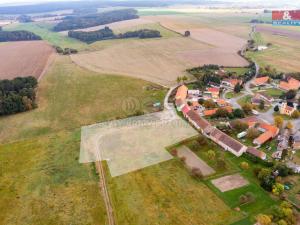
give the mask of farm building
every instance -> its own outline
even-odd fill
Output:
[[[271,104],[274,100],[275,99],[263,93],[256,93],[254,97],[251,100],[252,104],[257,105],[259,105],[261,102],[262,101],[266,104],[264,105],[270,106]]]
[[[249,128],[257,127],[260,132],[261,130],[262,134],[260,136],[255,139],[254,139],[253,143],[257,145],[261,145],[277,136],[279,132],[279,130],[276,126],[272,125],[269,124],[261,120],[254,116],[250,117],[244,118],[239,120],[248,124]]]
[[[177,90],[177,92],[175,98],[176,100],[180,99],[184,101],[186,99],[188,91],[188,89],[185,85],[181,85]]]
[[[280,108],[279,112],[280,110],[280,114],[282,114],[286,115],[291,116],[292,114],[296,109],[296,107],[294,107],[288,106],[286,102],[285,102],[281,104]]]
[[[290,77],[286,80],[288,81],[281,81],[279,85],[279,88],[285,91],[294,90],[298,90],[300,87],[300,81],[298,81],[298,80],[291,77]]]
[[[227,151],[231,152],[233,154],[238,157],[242,155],[245,151],[246,152],[247,147],[229,136],[224,133],[216,128],[214,128],[214,129],[210,134],[210,138],[219,145]]]
[[[210,97],[215,99],[219,98],[219,93],[220,89],[215,87],[214,87],[207,88],[207,91],[205,91],[205,94],[210,96]]]
[[[263,160],[265,160],[267,157],[266,153],[264,153],[264,152],[257,149],[253,147],[248,147],[246,151],[246,152],[259,158]]]
[[[221,85],[225,86],[229,88],[234,89],[234,88],[239,82],[240,86],[242,84],[242,80],[236,79],[224,79],[223,81],[222,79]]]
[[[267,84],[269,80],[269,77],[268,76],[264,76],[264,77],[255,78],[253,82],[252,83],[253,85],[258,86],[262,86]]]

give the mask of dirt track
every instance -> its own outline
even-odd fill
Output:
[[[22,41],[18,42],[7,42],[0,45],[0,79],[11,79],[16,77],[33,76],[39,78],[45,71],[45,70],[50,63],[51,59],[53,59],[54,51],[52,47],[43,41]]]

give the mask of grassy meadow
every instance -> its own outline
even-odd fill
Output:
[[[32,111],[4,117],[0,118],[0,142],[33,137],[63,130],[71,130],[86,125],[104,121],[127,117],[139,110],[144,111],[145,113],[153,111],[152,103],[163,100],[166,90],[146,81],[119,76],[103,75],[83,69],[73,63],[69,57],[63,56],[58,56],[50,69],[39,85],[38,94],[38,108]],[[133,103],[131,107],[126,106],[127,103]]]
[[[79,164],[78,160],[80,147],[80,129],[82,125],[126,117],[133,114],[138,110],[149,112],[153,111],[152,102],[162,101],[166,91],[151,83],[140,80],[124,77],[99,74],[83,69],[71,62],[70,58],[65,56],[58,56],[48,72],[41,81],[38,90],[38,109],[0,118],[0,208],[1,212],[0,219],[0,225],[19,224],[45,224],[49,225],[60,224],[97,224],[102,225],[106,223],[106,213],[98,184],[98,179],[93,164]],[[129,102],[129,107],[122,107],[123,103]],[[135,105],[131,106],[132,100]]]
[[[300,64],[298,59],[300,52],[300,40],[297,40],[290,38],[277,35],[274,35],[263,33],[256,34],[262,39],[264,44],[269,43],[273,44],[266,50],[254,52],[247,52],[247,56],[254,60],[262,67],[269,65],[275,68],[281,72],[300,72]]]
[[[111,195],[114,207],[116,211],[116,219],[118,224],[128,225],[137,224],[149,225],[156,224],[170,224],[174,225],[189,224],[209,225],[220,224],[229,224],[242,218],[241,214],[234,211],[229,207],[212,192],[204,183],[197,179],[192,177],[178,157],[174,159],[134,172],[118,177],[108,179],[109,190]]]
[[[54,25],[49,23],[37,22],[35,23],[23,23],[13,24],[6,26],[5,25],[5,30],[11,31],[16,30],[26,30],[34,33],[42,37],[42,39],[47,41],[48,42],[52,45],[56,45],[61,47],[64,48],[74,48],[80,50],[84,50],[88,49],[88,45],[85,43],[75,39],[64,36],[57,32],[55,32],[51,30]]]
[[[78,164],[78,158],[80,143],[80,129],[70,132],[61,132],[41,137],[28,139],[7,144],[0,145],[0,197],[0,225],[9,225],[26,224],[31,225],[42,224],[46,225],[67,224],[88,224],[101,225],[105,224],[106,218],[106,213],[104,205],[98,185],[98,177],[92,164]]]

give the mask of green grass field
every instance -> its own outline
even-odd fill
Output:
[[[0,118],[0,207],[1,212],[0,219],[0,225],[33,224],[54,224],[97,224],[102,225],[106,223],[106,214],[98,184],[98,179],[93,164],[82,165],[78,162],[80,146],[80,129],[81,125],[116,119],[126,117],[140,110],[147,112],[153,112],[151,102],[162,101],[167,91],[151,83],[126,77],[99,74],[85,70],[73,64],[68,56],[58,56],[51,68],[39,84],[38,93],[38,108],[34,110]],[[129,108],[122,107],[129,99]],[[130,105],[132,98],[136,104]]]
[[[10,25],[5,27],[5,30],[11,31],[14,30],[25,30],[30,31],[42,37],[42,39],[48,41],[50,44],[59,46],[63,48],[74,48],[80,50],[84,50],[88,49],[88,45],[83,42],[79,41],[75,39],[64,36],[59,33],[51,31],[51,30],[53,26],[52,24],[43,23],[39,22],[41,23],[32,23],[12,24]]]
[[[252,96],[251,95],[247,95],[243,97],[239,99],[238,98],[238,102],[237,100],[238,104],[242,106],[247,103],[251,103],[251,100]]]
[[[187,146],[194,152],[203,160],[216,171],[216,174],[209,177],[204,178],[204,180],[198,180],[199,183],[203,183],[208,186],[210,190],[217,194],[226,204],[229,207],[233,210],[237,207],[239,207],[241,211],[242,216],[238,222],[233,222],[233,224],[244,224],[251,225],[255,220],[255,216],[259,213],[268,211],[270,205],[276,204],[275,202],[270,196],[270,194],[263,190],[260,186],[257,179],[254,175],[253,170],[256,167],[260,167],[260,165],[252,163],[243,157],[238,158],[228,152],[224,152],[221,148],[209,140],[205,143],[201,143],[197,142],[197,138],[195,138],[184,142],[183,144]],[[218,178],[226,175],[239,173],[248,180],[250,184],[246,186],[223,193],[218,190],[211,182],[212,179]],[[255,197],[255,201],[240,206],[239,198],[242,194],[246,194],[248,192],[253,193]],[[239,166],[241,162],[247,162],[250,166],[248,170],[242,170]],[[216,154],[215,159],[208,159],[207,152],[212,149]],[[217,163],[217,159],[221,159],[220,158],[224,160],[226,166],[223,168],[218,167]],[[175,148],[176,150],[177,145],[170,147],[170,150]],[[186,174],[188,171],[186,168]]]
[[[84,165],[78,163],[78,158],[80,143],[80,128],[72,132],[61,132],[51,135],[0,145],[0,162],[1,166],[0,175],[0,225],[33,224],[45,224],[49,225],[64,224],[93,224],[101,225],[105,224],[106,217],[106,213],[98,185],[98,177],[91,163]]]
[[[264,43],[271,43],[272,45],[266,50],[262,51],[250,52],[250,51],[246,53],[246,56],[254,60],[262,67],[269,65],[281,72],[300,72],[300,64],[297,58],[300,53],[300,49],[299,45],[300,41],[290,38],[277,35],[266,34],[264,33],[260,33],[260,37],[264,40]]]
[[[225,95],[225,98],[230,99],[231,98],[235,98],[240,96],[243,94],[241,92],[237,93],[236,93],[232,91],[229,91],[231,92],[227,92]]]
[[[222,224],[229,224],[242,218],[242,215],[232,210],[223,202],[203,183],[190,175],[180,159],[176,158],[169,161],[145,168],[141,170],[118,177],[109,180],[109,188],[110,192],[116,212],[117,223],[124,225],[141,224],[145,225],[160,224],[170,224],[174,225],[189,224],[207,225]]]
[[[234,73],[238,76],[242,76],[246,73],[249,72],[249,68],[238,67],[234,67],[228,68],[230,67],[226,68],[225,66],[224,70],[228,72]]]
[[[129,41],[133,39],[123,40],[111,40],[101,41],[95,42],[91,44],[87,44],[78,40],[69,37],[64,35],[57,32],[51,31],[54,25],[52,24],[40,22],[31,23],[13,24],[5,27],[6,31],[20,30],[25,30],[30,31],[42,37],[42,39],[48,42],[52,45],[56,45],[65,48],[74,48],[80,51],[92,51],[101,50],[105,47],[110,46],[114,44],[118,44],[120,42]],[[115,33],[119,33],[141,29],[154,29],[160,31],[162,38],[166,38],[177,37],[180,35],[163,27],[157,23],[151,23],[149,24],[140,25],[127,28],[119,29],[114,30]]]
[[[271,198],[269,193],[268,193],[261,188],[256,178],[253,173],[253,169],[260,165],[254,164],[243,157],[238,158],[231,154],[227,152],[224,157],[228,160],[240,170],[240,174],[248,180],[250,184],[246,186],[233,190],[226,192],[220,192],[210,181],[206,181],[206,184],[222,199],[223,199],[226,204],[232,208],[238,207],[244,212],[246,218],[234,224],[244,224],[251,225],[255,220],[255,216],[260,213],[267,212],[272,205],[276,204],[276,201]],[[239,198],[242,194],[246,194],[248,192],[253,193],[255,197],[255,201],[242,205],[241,206],[239,202]],[[248,170],[243,170],[239,168],[240,162],[247,162],[250,166]]]
[[[265,89],[263,90],[257,91],[258,93],[262,92],[260,93],[264,93],[272,97],[277,98],[281,96],[281,95],[285,92],[281,90],[276,88],[267,88],[269,89]]]
[[[166,91],[158,86],[145,81],[121,76],[103,75],[83,69],[71,62],[70,57],[59,56],[39,85],[38,94],[38,108],[32,111],[10,116],[0,118],[0,142],[25,138],[29,138],[47,134],[50,132],[56,132],[62,130],[70,130],[89,124],[126,117],[141,109],[145,113],[153,111],[151,103],[159,101],[162,102]],[[156,87],[158,90],[151,88]]]

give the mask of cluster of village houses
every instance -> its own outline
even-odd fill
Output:
[[[219,145],[224,149],[239,157],[246,152],[264,160],[268,157],[265,152],[258,150],[259,147],[268,141],[277,137],[279,142],[278,151],[273,154],[273,158],[280,158],[283,150],[289,146],[290,133],[284,130],[283,134],[279,135],[280,130],[275,126],[270,124],[265,121],[261,120],[255,116],[241,119],[240,120],[248,124],[249,128],[255,127],[262,133],[252,141],[257,147],[248,147],[223,132],[209,123],[204,117],[214,115],[219,108],[223,108],[230,112],[234,111],[229,102],[224,99],[220,98],[220,88],[225,87],[233,90],[237,83],[242,84],[242,80],[236,79],[223,79],[220,86],[211,85],[205,91],[201,93],[200,90],[189,90],[185,85],[181,85],[177,90],[175,98],[175,104],[178,111],[182,112],[185,118],[201,133]],[[290,78],[286,81],[281,81],[278,87],[281,89],[286,91],[300,88],[300,81]],[[266,105],[271,105],[274,100],[273,98],[262,93],[257,92],[252,99],[252,104],[258,104],[262,101],[264,101]],[[206,100],[213,100],[218,107],[214,109],[207,109],[202,105],[199,104],[199,98]],[[288,106],[285,102],[280,105],[280,113],[290,115],[297,108]],[[253,80],[252,85],[257,86],[263,86],[268,85],[269,77],[260,77]],[[294,149],[300,149],[300,135],[294,137]],[[245,131],[238,135],[239,138],[243,137],[248,133]]]

